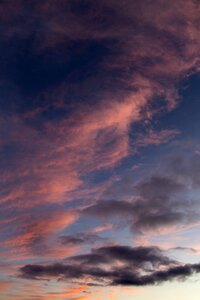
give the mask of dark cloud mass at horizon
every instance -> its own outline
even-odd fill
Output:
[[[194,273],[200,273],[200,264],[186,264],[182,265],[177,262],[166,257],[158,247],[141,247],[133,248],[125,246],[112,246],[92,250],[90,254],[83,255],[70,258],[68,260],[72,260],[73,264],[64,264],[66,263],[49,265],[27,265],[21,268],[21,276],[28,279],[43,279],[47,276],[59,278],[66,281],[75,279],[90,278],[94,279],[97,284],[114,285],[126,285],[141,286],[161,283],[167,281],[178,279],[185,279]],[[121,262],[121,266],[117,266],[117,262]],[[165,269],[161,269],[160,267],[165,267]]]
[[[5,300],[94,300],[101,299],[128,300],[133,298],[133,291],[122,286],[135,286],[156,285],[173,280],[178,285],[180,280],[199,275],[199,246],[198,238],[200,214],[200,141],[199,137],[200,115],[200,2],[196,0],[70,0],[2,0],[0,4],[0,233],[0,293]],[[169,298],[187,300],[190,292],[179,295],[169,289]],[[136,299],[146,300],[146,288],[143,294],[134,294]],[[154,299],[151,290],[148,299]]]

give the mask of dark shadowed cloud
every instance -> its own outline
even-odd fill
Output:
[[[88,244],[92,244],[94,243],[106,241],[107,239],[98,235],[99,234],[91,233],[75,233],[77,234],[65,235],[61,236],[60,239],[61,243],[64,245],[75,245]]]
[[[41,279],[54,277],[69,281],[70,280],[88,278],[92,278],[91,283],[92,281],[107,285],[128,285],[139,286],[155,284],[176,279],[184,279],[193,274],[200,272],[200,264],[181,264],[169,258],[163,254],[162,250],[156,247],[139,247],[133,248],[126,246],[116,246],[104,247],[92,250],[90,254],[75,256],[68,259],[66,263],[47,265],[27,265],[21,268],[21,276],[28,279]]]
[[[112,218],[116,220],[126,220],[126,225],[131,227],[134,232],[140,233],[155,230],[162,230],[162,228],[176,226],[182,226],[198,222],[200,215],[200,209],[198,195],[198,190],[200,187],[198,179],[200,172],[199,164],[200,156],[195,154],[188,157],[181,156],[171,159],[166,166],[165,164],[160,171],[148,177],[147,176],[136,185],[132,184],[133,188],[133,191],[137,197],[133,197],[133,199],[128,201],[124,200],[112,200],[100,201],[95,204],[84,209],[82,213],[91,216],[95,216],[104,219]],[[193,187],[191,192],[191,186]]]

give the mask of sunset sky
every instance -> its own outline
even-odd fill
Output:
[[[200,0],[1,0],[0,6],[0,300],[194,300],[199,300],[200,290],[200,61]]]

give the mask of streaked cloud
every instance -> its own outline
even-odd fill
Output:
[[[181,127],[179,118],[189,114],[194,95],[184,94],[186,87],[200,71],[200,6],[197,0],[157,0],[153,1],[109,0],[73,0],[15,1],[2,1],[0,8],[1,58],[0,79],[0,253],[1,260],[0,288],[7,298],[25,300],[66,299],[92,299],[97,287],[158,284],[167,281],[185,279],[199,271],[199,264],[192,260],[184,263],[166,256],[171,253],[154,246],[151,240],[151,236],[168,234],[163,240],[166,249],[171,247],[176,253],[190,251],[191,256],[199,256],[192,250],[194,245],[188,245],[180,239],[175,241],[175,233],[182,228],[187,237],[186,230],[199,224],[200,215],[199,196],[200,180],[199,140],[192,131],[189,137],[186,133],[190,123]],[[44,279],[51,279],[52,289],[48,290],[48,285],[40,286]],[[62,279],[68,283],[66,289],[61,288]],[[191,115],[191,123],[200,124]],[[9,275],[16,280],[15,285],[11,283]],[[25,288],[25,282],[36,283]],[[174,235],[172,244],[169,234]],[[15,272],[20,269],[20,278]],[[109,296],[115,298],[115,292]]]

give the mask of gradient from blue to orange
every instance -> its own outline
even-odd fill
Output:
[[[9,0],[0,2],[1,43],[0,48],[0,248],[0,300],[65,300],[90,300],[104,299],[117,300],[188,299],[192,293],[193,300],[199,300],[200,244],[198,239],[200,230],[200,142],[199,137],[200,115],[200,19],[200,3],[195,0],[153,0],[132,1],[128,0],[45,0],[41,1]]]

